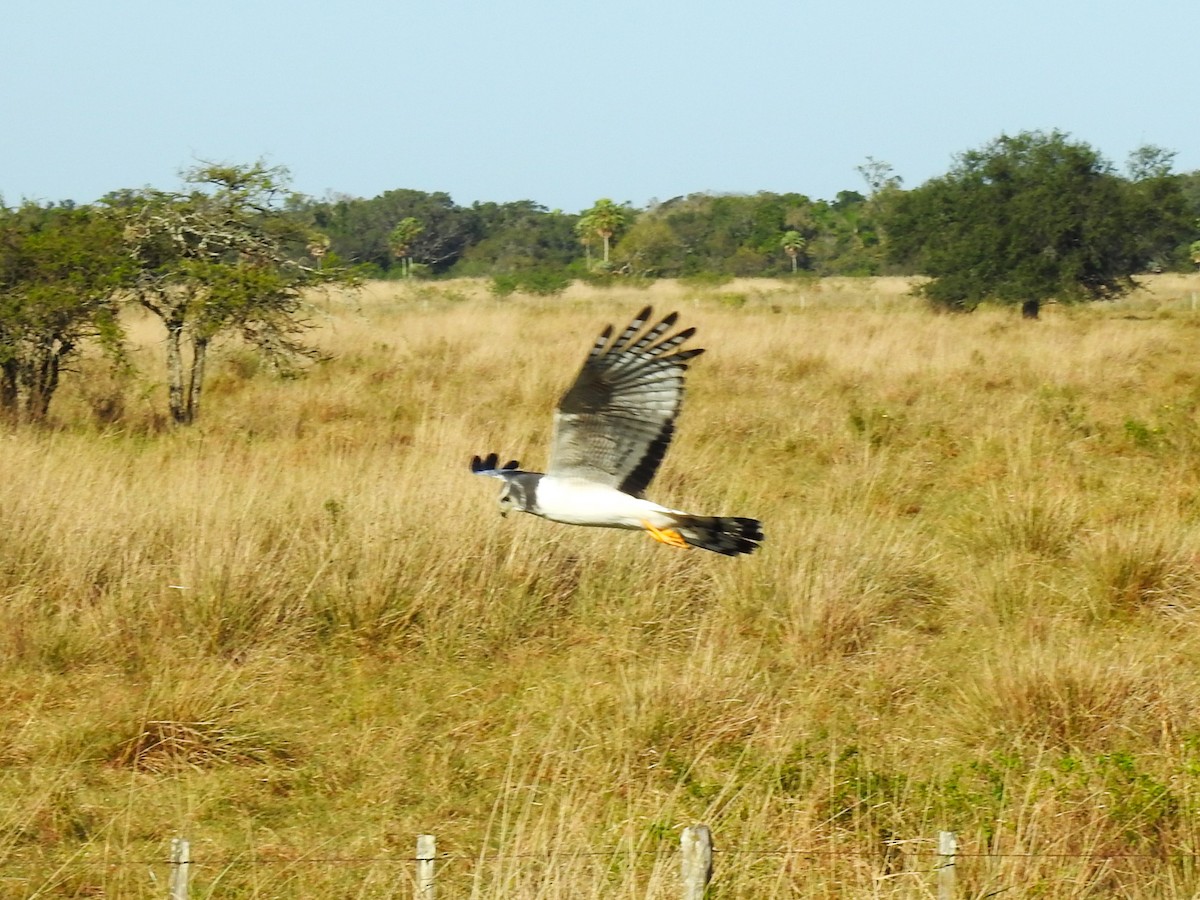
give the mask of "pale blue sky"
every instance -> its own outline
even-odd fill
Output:
[[[691,192],[795,191],[824,199],[865,185],[855,169],[869,156],[889,162],[910,188],[950,168],[954,155],[1006,132],[1056,128],[1091,144],[1120,167],[1135,147],[1149,143],[1177,151],[1176,170],[1200,169],[1199,65],[1200,5],[1196,0],[1016,0],[976,5],[958,0],[741,0],[451,0],[447,2],[208,0],[204,4],[166,0],[9,0],[0,31],[0,194],[9,205],[24,199],[89,201],[118,188],[178,186],[178,171],[197,161],[250,162],[261,157],[291,169],[294,189],[319,197],[330,191],[368,197],[396,187],[447,191],[459,203],[528,199],[573,213],[603,196],[636,204]]]

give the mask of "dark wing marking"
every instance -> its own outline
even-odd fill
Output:
[[[498,466],[499,460],[499,455],[493,452],[484,459],[477,455],[473,457],[471,464],[471,471],[476,474],[490,475],[506,471],[519,470],[519,462],[512,459],[503,466]]]
[[[689,361],[705,351],[701,349],[677,349],[696,332],[691,327],[665,337],[679,318],[674,312],[641,333],[652,315],[648,306],[612,341],[613,326],[606,327],[595,342],[574,384],[561,398],[555,417],[555,434],[547,474],[580,477],[617,488],[638,497],[642,495],[653,478],[674,435],[674,421],[680,409],[684,388],[684,377]]]

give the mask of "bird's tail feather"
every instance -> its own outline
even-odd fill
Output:
[[[752,553],[764,539],[761,523],[758,519],[742,517],[710,517],[676,514],[674,518],[674,527],[689,545],[731,556]]]

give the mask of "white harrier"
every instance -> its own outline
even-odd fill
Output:
[[[664,338],[678,319],[674,312],[638,336],[652,315],[647,306],[614,341],[612,325],[606,327],[593,346],[577,378],[558,404],[549,466],[546,474],[521,471],[515,459],[500,467],[498,454],[472,458],[471,471],[505,480],[499,502],[502,516],[515,509],[566,524],[645,530],[658,541],[679,548],[694,546],[731,556],[753,552],[764,538],[760,522],[753,518],[695,516],[661,506],[642,497],[672,440],[689,361],[702,353],[702,349],[677,350],[696,331],[691,327]]]

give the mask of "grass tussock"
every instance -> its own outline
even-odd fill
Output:
[[[1119,304],[1049,309],[1033,324],[1004,309],[938,316],[905,296],[901,280],[574,287],[559,299],[495,298],[478,282],[382,286],[314,301],[312,336],[323,353],[300,377],[281,377],[234,345],[216,351],[198,425],[172,432],[162,419],[154,323],[132,322],[131,371],[114,375],[87,361],[57,397],[53,428],[0,431],[5,477],[0,486],[0,896],[162,896],[170,837],[190,837],[199,894],[238,897],[412,896],[414,836],[437,834],[444,896],[543,898],[677,897],[678,837],[684,825],[704,820],[717,836],[715,897],[926,897],[932,892],[937,831],[957,831],[964,896],[1151,898],[1200,892],[1199,532],[1200,334],[1195,279],[1170,278]],[[495,515],[495,485],[468,475],[470,455],[495,451],[544,467],[553,406],[602,324],[624,320],[646,303],[678,310],[710,351],[693,366],[678,436],[650,496],[680,509],[762,517],[768,541],[747,559],[669,550],[640,536]]]

